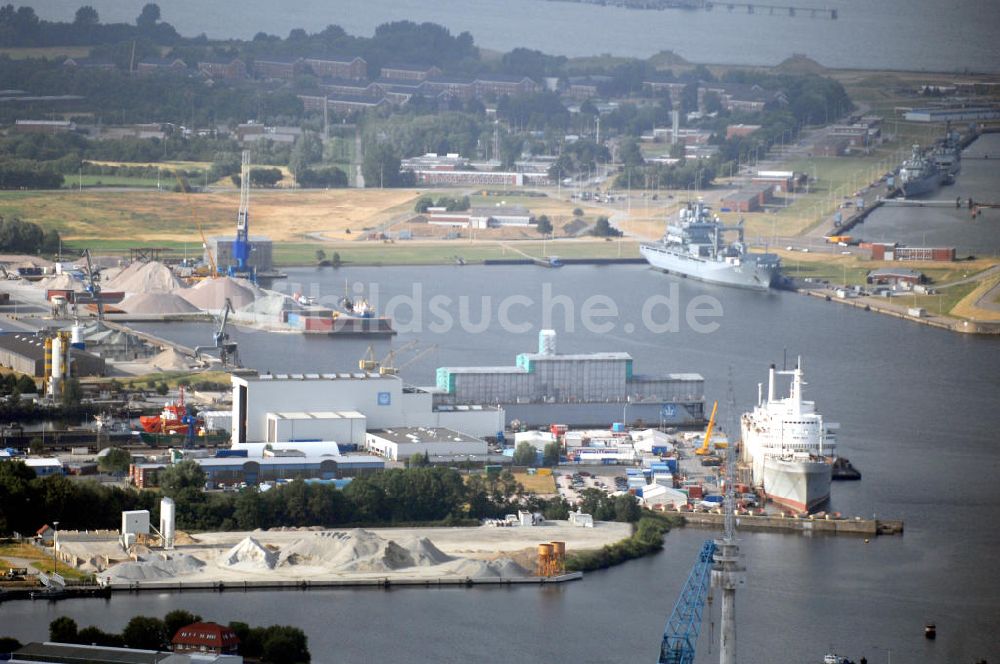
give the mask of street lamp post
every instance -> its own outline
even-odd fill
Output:
[[[628,420],[627,415],[628,409],[631,404],[630,401],[630,397],[627,397],[626,401],[623,407],[623,423],[627,428],[628,424]]]

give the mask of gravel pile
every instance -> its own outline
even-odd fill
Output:
[[[42,279],[35,284],[40,290],[57,289],[67,289],[81,292],[85,291],[85,286],[82,282],[65,273]]]
[[[173,348],[168,348],[147,361],[155,371],[163,372],[186,371],[191,368],[192,362],[186,357]]]
[[[123,291],[127,293],[145,293],[151,291],[173,291],[183,288],[182,284],[167,266],[155,261],[143,263],[139,262],[132,263],[102,285],[102,290],[109,291]]]
[[[476,578],[492,577],[497,578],[524,577],[530,573],[520,565],[506,558],[490,561],[464,559],[451,566],[450,570],[454,575]]]
[[[121,302],[119,306],[122,310],[130,314],[164,314],[187,313],[200,313],[200,309],[179,295],[169,291],[152,291],[150,292],[139,292],[131,295]]]
[[[311,536],[297,540],[282,548],[278,565],[312,565],[343,572],[385,572],[418,566],[423,567],[441,564],[452,560],[425,538],[409,538],[401,541],[387,540],[369,531],[361,529],[355,529],[350,531],[317,533]]]
[[[246,279],[227,277],[219,277],[210,279],[204,279],[194,286],[180,293],[186,300],[202,310],[209,311],[216,311],[224,308],[226,299],[230,300],[234,308],[240,309],[252,304],[266,293]]]
[[[136,561],[119,562],[98,576],[114,583],[149,580],[153,581],[173,578],[180,575],[189,574],[200,571],[205,566],[205,562],[193,556],[185,554],[177,554],[170,557],[140,558]]]

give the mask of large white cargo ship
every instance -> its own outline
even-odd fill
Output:
[[[758,385],[758,402],[753,411],[743,414],[741,419],[742,439],[742,460],[751,467],[753,485],[762,489],[768,499],[777,504],[798,512],[812,512],[829,499],[832,474],[832,464],[836,451],[836,444],[832,426],[824,425],[823,416],[816,412],[815,403],[802,399],[803,375],[800,363],[793,371],[777,371],[772,364],[770,368],[766,400],[763,391],[763,385]],[[790,395],[784,399],[776,397],[776,378],[780,375],[792,376]]]

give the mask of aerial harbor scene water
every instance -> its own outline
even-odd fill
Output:
[[[908,662],[983,664],[1000,660],[1000,574],[994,568],[1000,497],[1000,57],[993,6],[984,0],[760,3],[695,0],[412,0],[172,3],[43,0],[0,8],[0,662],[123,663],[609,662],[846,664]]]

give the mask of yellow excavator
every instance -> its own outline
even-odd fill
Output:
[[[711,415],[707,427],[703,443],[701,447],[695,450],[695,454],[699,456],[703,456],[711,454],[710,443],[714,427],[718,403],[716,400],[713,404]]]

